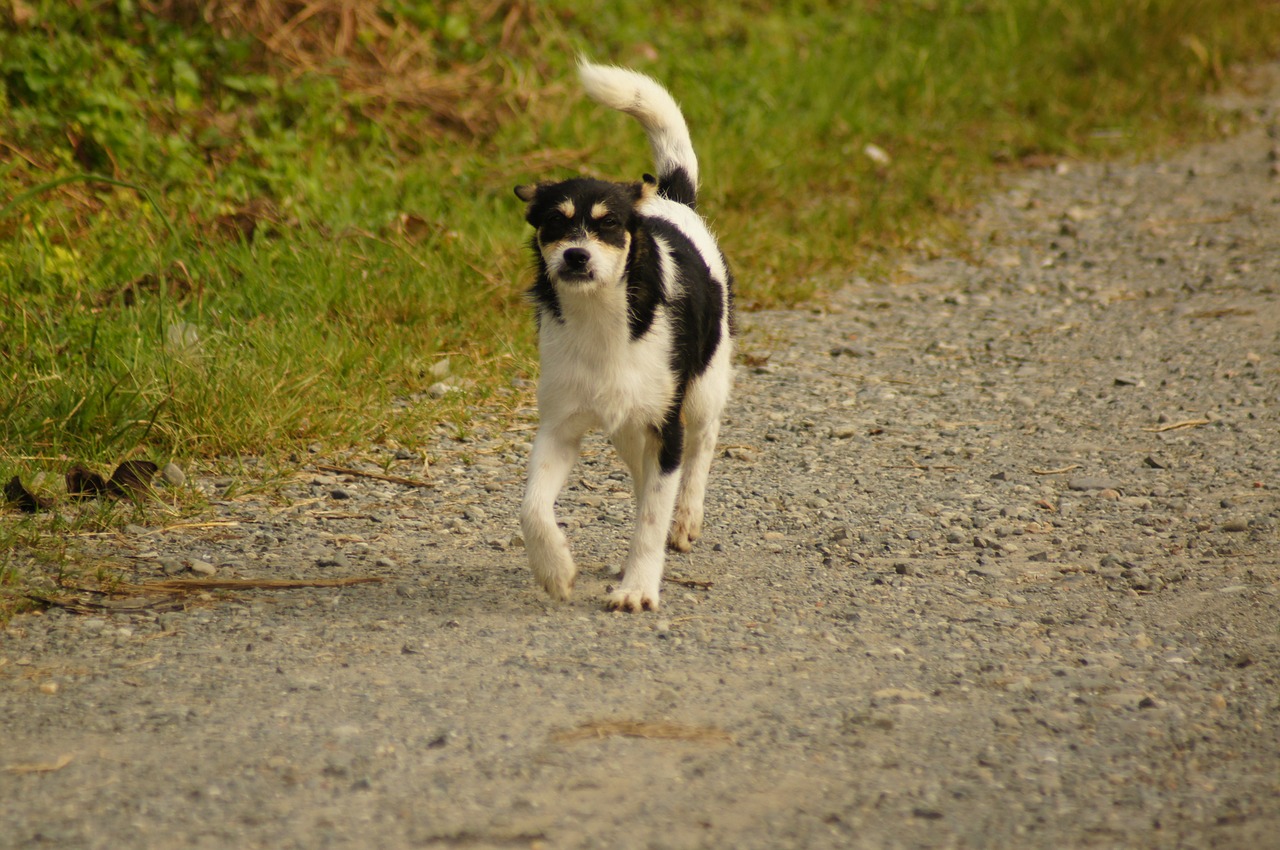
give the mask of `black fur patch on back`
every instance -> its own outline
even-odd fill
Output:
[[[696,209],[697,194],[696,189],[688,173],[682,168],[678,168],[660,178],[658,188],[660,195],[674,201]]]
[[[663,219],[649,218],[644,221],[652,235],[662,238],[669,248],[668,261],[674,263],[680,290],[668,306],[673,332],[672,367],[677,375],[678,385],[681,389],[706,369],[720,342],[722,318],[727,307],[721,286],[713,279],[709,268],[691,240],[673,225]]]
[[[721,321],[727,309],[732,314],[731,288],[726,292],[712,277],[709,267],[691,240],[665,219],[645,217],[634,232],[627,272],[629,326],[632,340],[640,338],[650,329],[660,306],[664,308],[671,323],[673,338],[670,365],[676,376],[676,395],[660,426],[655,429],[659,440],[659,466],[664,475],[680,467],[683,453],[684,428],[682,418],[683,401],[689,382],[705,371],[721,342]],[[671,264],[677,281],[676,294],[668,299],[664,291],[662,262]],[[658,251],[657,241],[660,237],[669,250],[665,256]]]

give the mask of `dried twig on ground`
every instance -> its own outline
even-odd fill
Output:
[[[306,588],[342,587],[370,583],[380,583],[385,579],[375,576],[365,576],[330,579],[296,580],[266,579],[174,579],[134,584],[123,584],[118,587],[120,591],[135,593],[182,593],[205,590],[287,589]]]
[[[713,581],[682,578],[671,576],[664,576],[663,581],[689,588],[707,590],[711,589],[714,585]]]
[[[139,583],[121,583],[105,587],[70,587],[71,596],[40,592],[28,593],[26,597],[44,606],[56,607],[74,613],[84,614],[110,612],[179,610],[187,604],[179,598],[188,593],[215,590],[273,590],[339,587],[382,582],[384,578],[374,576],[303,580],[257,579],[173,579]]]
[[[433,482],[420,479],[363,471],[358,469],[324,464],[317,464],[317,469],[336,473],[370,478],[410,486],[424,488],[431,488],[435,486]]]
[[[695,726],[668,721],[607,720],[586,722],[573,729],[553,733],[553,740],[564,743],[590,739],[601,739],[611,737],[626,737],[669,740],[679,740],[724,743],[732,743],[732,738],[724,729],[708,726]]]
[[[58,771],[70,764],[73,759],[73,754],[62,754],[54,762],[15,764],[5,766],[4,770],[9,773],[18,774],[49,773]]]
[[[1202,425],[1211,424],[1212,420],[1208,419],[1193,419],[1159,425],[1160,426],[1142,428],[1143,431],[1156,433],[1192,427],[1196,427]]]

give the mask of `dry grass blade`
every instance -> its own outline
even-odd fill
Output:
[[[26,598],[42,606],[58,608],[71,613],[80,614],[93,614],[100,613],[104,608],[102,603],[80,597],[70,596],[61,596],[40,592],[30,592],[26,594]]]
[[[1164,424],[1159,426],[1142,428],[1143,431],[1156,433],[1179,429],[1201,426],[1202,425],[1211,424],[1212,420],[1208,419],[1194,419]]]
[[[9,773],[21,774],[49,773],[58,771],[70,764],[74,757],[72,754],[62,754],[54,762],[40,763],[14,764],[5,766],[4,770]]]
[[[180,598],[189,593],[214,590],[281,590],[307,588],[344,587],[384,581],[381,577],[367,576],[332,579],[297,580],[261,579],[173,579],[150,582],[113,584],[109,587],[69,587],[75,595],[58,595],[40,592],[27,593],[26,597],[44,606],[55,607],[76,614],[122,613],[146,610],[151,611],[181,610],[187,603]]]
[[[147,536],[182,530],[224,528],[237,527],[242,524],[238,521],[207,521],[205,522],[184,522],[153,529],[147,532],[142,536]]]
[[[882,465],[883,468],[898,469],[908,469],[928,471],[954,471],[960,468],[956,466],[940,464],[922,464],[912,458],[909,464],[890,465]]]
[[[711,743],[732,743],[732,737],[725,731],[716,727],[687,725],[668,721],[615,720],[611,721],[588,721],[573,729],[560,731],[553,734],[553,740],[564,743],[590,739],[600,739],[612,737],[626,737],[650,739],[695,741]]]
[[[1250,309],[1230,307],[1207,310],[1188,314],[1186,318],[1195,319],[1210,319],[1237,316],[1235,317],[1245,317],[1255,315],[1255,311]]]
[[[371,583],[380,583],[385,579],[375,576],[332,579],[296,580],[261,579],[175,579],[135,584],[121,584],[119,590],[132,593],[182,593],[206,590],[284,589],[307,588],[343,587]]]
[[[1037,475],[1056,475],[1083,468],[1081,464],[1070,464],[1068,465],[1051,469],[1046,469],[1032,468],[1031,472]]]
[[[1238,211],[1227,214],[1187,218],[1180,218],[1158,219],[1150,218],[1143,222],[1141,228],[1148,230],[1156,230],[1184,225],[1198,225],[1218,223],[1226,223],[1232,221],[1244,211]]]
[[[689,588],[707,590],[711,589],[714,585],[713,581],[681,578],[670,576],[664,576],[663,581],[685,587]]]
[[[201,4],[203,17],[222,30],[244,32],[255,38],[271,63],[283,65],[292,73],[304,72],[332,77],[347,91],[357,95],[367,116],[384,118],[389,107],[402,106],[425,109],[440,125],[472,136],[493,131],[508,103],[502,92],[499,63],[489,58],[463,64],[440,52],[439,33],[424,28],[407,15],[389,14],[380,0],[313,0],[303,3],[274,0],[214,0]],[[534,28],[535,18],[547,14],[528,0],[489,3],[475,10],[478,16],[470,22],[473,29],[492,30],[501,22],[500,52],[507,53]],[[155,4],[156,11],[178,18],[191,13],[184,4],[169,0]]]
[[[317,469],[336,473],[369,478],[410,486],[424,488],[431,488],[435,486],[432,482],[419,479],[369,472],[352,468],[321,464],[317,464]]]

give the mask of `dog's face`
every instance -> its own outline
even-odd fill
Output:
[[[656,184],[646,175],[646,181],[634,183],[616,183],[578,177],[561,182],[517,186],[515,194],[528,204],[526,219],[536,230],[534,245],[540,255],[548,276],[558,286],[582,289],[619,283],[623,279],[635,224],[636,208],[640,201],[656,192]]]

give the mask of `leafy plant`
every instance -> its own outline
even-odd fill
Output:
[[[1198,95],[1230,81],[1235,64],[1274,54],[1280,42],[1280,6],[1244,0],[916,0],[894,3],[817,0],[724,0],[696,6],[630,8],[581,2],[422,3],[324,0],[305,5],[260,1],[23,0],[0,12],[0,456],[0,477],[135,456],[205,458],[251,453],[283,457],[307,442],[339,446],[387,438],[413,445],[438,421],[464,422],[477,404],[519,409],[534,371],[533,332],[521,294],[528,278],[524,226],[509,187],[527,179],[578,172],[635,177],[649,166],[643,138],[625,119],[582,103],[571,77],[576,53],[636,66],[667,82],[685,105],[704,167],[705,205],[739,274],[744,306],[794,304],[888,258],[926,232],[944,240],[950,219],[1002,170],[1069,158],[1132,155],[1219,132],[1231,118],[1205,110]],[[434,365],[447,357],[459,392],[433,398]]]

